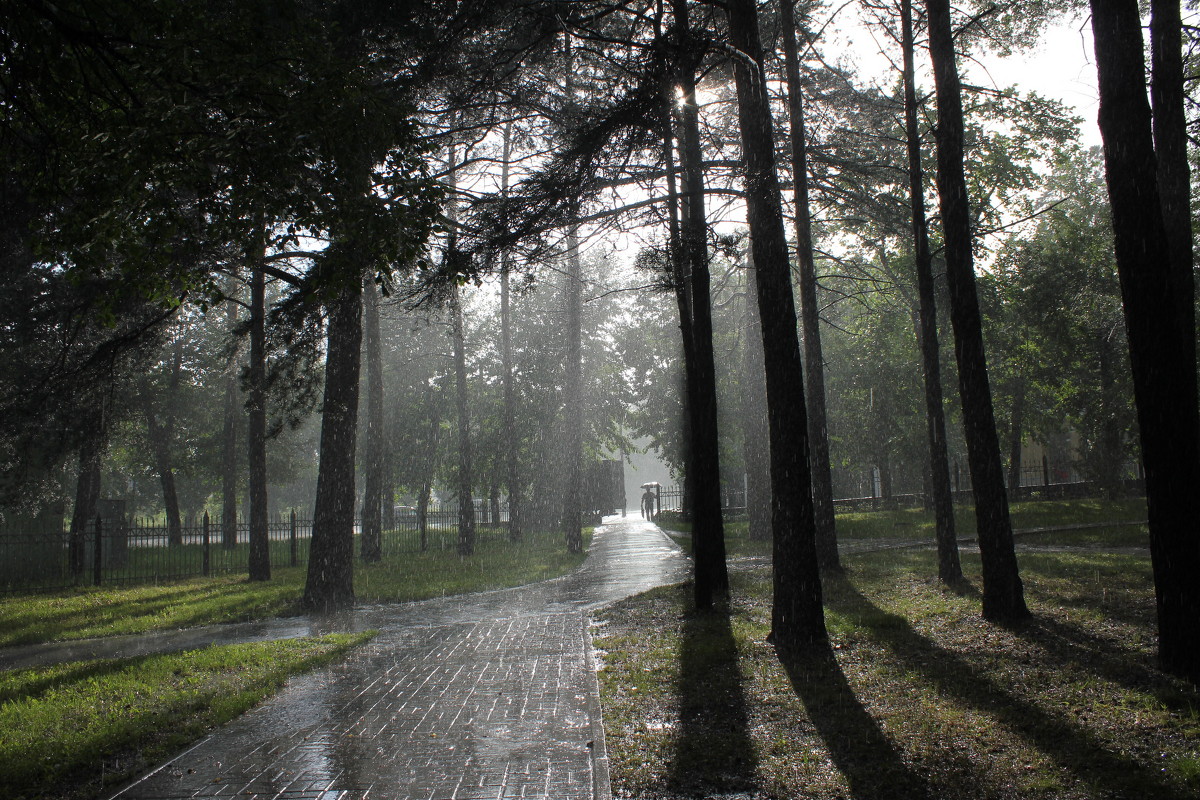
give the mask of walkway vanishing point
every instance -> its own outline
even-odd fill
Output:
[[[380,634],[339,663],[293,679],[274,697],[119,791],[113,800],[163,800],[181,798],[277,798],[281,800],[499,800],[503,798],[604,799],[611,796],[597,684],[587,624],[590,611],[619,599],[687,577],[687,558],[657,527],[639,520],[611,520],[596,531],[584,566],[564,577],[520,588],[408,604],[358,609],[335,626],[344,630],[378,629]]]

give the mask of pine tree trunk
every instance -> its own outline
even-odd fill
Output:
[[[361,268],[350,278],[351,270],[347,264],[345,270],[339,270],[346,278],[339,295],[326,304],[328,316],[326,370],[320,440],[320,455],[312,536],[303,606],[311,611],[326,613],[351,607],[354,602],[353,573],[353,552],[355,484],[355,457],[362,334]],[[350,256],[351,264],[360,261]]]
[[[774,585],[772,632],[776,645],[786,651],[827,643],[822,604],[822,590],[816,555],[815,524],[808,456],[807,418],[802,368],[788,254],[774,154],[774,139],[754,0],[729,0],[726,5],[731,47],[746,58],[735,58],[735,75],[743,153],[747,216],[752,240],[764,354],[770,436]]]
[[[1191,331],[1195,328],[1195,297],[1191,208],[1190,166],[1188,158],[1188,138],[1185,108],[1185,80],[1182,47],[1182,24],[1179,0],[1151,0],[1151,90],[1153,133],[1159,191],[1171,262],[1171,273],[1176,285],[1175,296],[1182,324]],[[1194,340],[1189,357],[1194,362],[1196,358]]]
[[[500,255],[501,295],[501,346],[505,439],[505,483],[507,489],[509,510],[508,533],[511,542],[520,542],[523,536],[522,521],[522,481],[520,472],[519,445],[516,423],[516,395],[512,359],[512,320],[510,290],[510,255],[505,249]],[[507,198],[509,179],[509,163],[511,156],[511,123],[504,127],[503,154],[501,169],[501,195]]]
[[[1015,499],[1021,496],[1021,457],[1023,436],[1024,412],[1026,389],[1026,384],[1024,378],[1018,378],[1017,388],[1014,395],[1009,428],[1009,452],[1008,491],[1009,497]]]
[[[428,544],[428,508],[431,497],[433,477],[437,469],[439,436],[441,429],[440,400],[435,389],[430,388],[427,404],[430,414],[430,428],[424,460],[424,477],[419,492],[416,513],[421,552],[426,552]]]
[[[74,506],[69,532],[68,558],[73,577],[78,580],[85,570],[85,539],[89,526],[96,519],[96,510],[101,488],[101,463],[104,441],[106,436],[103,409],[97,409],[95,421],[90,429],[91,433],[82,442],[79,453],[79,467]]]
[[[224,414],[224,425],[222,437],[222,546],[226,549],[233,549],[237,543],[237,490],[239,457],[238,446],[238,430],[241,413],[238,402],[238,383],[236,362],[228,364],[225,379]],[[227,327],[233,331],[237,322],[237,304],[231,299],[226,301]],[[231,295],[235,278],[230,278]]]
[[[676,177],[676,163],[674,155],[674,135],[673,111],[676,101],[674,80],[664,79],[662,92],[661,121],[663,132],[663,158],[667,182],[669,249],[668,255],[671,272],[671,279],[678,315],[682,349],[681,421],[680,457],[683,464],[683,493],[680,506],[685,518],[692,519],[691,499],[696,495],[692,489],[695,473],[692,457],[691,441],[693,429],[688,399],[694,392],[691,386],[694,358],[690,290],[680,228],[683,202],[679,194]]]
[[[567,350],[566,354],[564,394],[566,481],[562,519],[562,527],[568,552],[577,553],[582,552],[582,449],[583,427],[582,364],[582,295],[581,264],[577,231],[573,226],[567,235],[566,314]]]
[[[921,348],[929,455],[929,477],[935,515],[939,576],[941,582],[952,585],[962,582],[963,578],[956,534],[945,423],[932,258],[929,247],[921,159],[921,144],[917,124],[918,110],[915,90],[914,59],[911,0],[901,0],[906,135],[910,200],[919,303],[919,343]]]
[[[270,579],[271,573],[269,546],[266,452],[266,387],[265,276],[259,260],[264,256],[264,244],[261,239],[254,245],[250,256],[251,286],[250,353],[248,407],[249,423],[248,427],[249,535],[249,576],[251,581],[265,581]]]
[[[173,546],[182,546],[182,526],[173,469],[168,441],[169,433],[159,421],[147,396],[145,413],[147,425],[147,432],[163,497],[168,538],[168,545]]]
[[[926,0],[938,109],[937,140],[938,174],[937,178],[944,231],[951,318],[954,331],[961,400],[975,506],[983,576],[983,616],[998,623],[1016,621],[1029,617],[1015,553],[982,334],[982,322],[976,292],[968,200],[963,164],[963,112],[948,0]]]
[[[380,291],[371,274],[364,278],[364,338],[367,378],[367,415],[366,438],[364,445],[365,466],[360,549],[362,559],[369,563],[381,561],[382,555],[382,509],[385,462],[384,443],[382,357],[380,326]]]
[[[680,104],[684,210],[680,240],[684,262],[688,268],[693,360],[687,387],[689,417],[691,424],[690,453],[692,527],[694,566],[694,596],[697,609],[707,609],[728,597],[729,584],[726,562],[721,497],[715,366],[713,353],[710,285],[703,179],[703,156],[700,140],[693,68],[689,61],[676,64],[676,77],[681,93]],[[686,0],[674,0],[677,53],[693,53]]]
[[[1197,543],[1200,529],[1200,416],[1195,398],[1194,332],[1178,295],[1182,288],[1173,265],[1157,182],[1151,128],[1151,116],[1142,77],[1144,68],[1138,2],[1091,1],[1100,101],[1099,122],[1104,143],[1106,175],[1113,218],[1116,260],[1120,279],[1142,448],[1159,631],[1159,659],[1165,670],[1200,681],[1200,640],[1194,629],[1200,614],[1200,547]]]
[[[452,289],[451,299],[452,331],[455,367],[456,405],[458,432],[458,504],[459,508],[458,541],[458,552],[460,556],[473,555],[476,537],[473,498],[473,471],[468,392],[465,353],[465,341],[460,293],[456,284]],[[456,252],[447,255],[456,257]]]
[[[763,364],[762,334],[758,312],[756,282],[756,273],[752,262],[748,258],[746,273],[746,301],[744,331],[743,393],[744,457],[746,468],[746,503],[750,539],[766,541],[771,535],[771,510],[769,432]]]
[[[823,570],[841,571],[837,543],[828,439],[823,355],[821,342],[818,291],[812,241],[808,186],[807,148],[802,89],[797,48],[794,0],[779,0],[785,57],[794,191],[796,245],[800,292],[800,305],[810,448],[810,463],[819,564]]]

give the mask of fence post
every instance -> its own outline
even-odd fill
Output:
[[[1047,456],[1043,453],[1042,460],[1043,484],[1045,486],[1050,486],[1050,470]]]
[[[210,572],[210,518],[207,509],[205,509],[202,525],[202,575],[209,578]]]
[[[290,514],[290,537],[289,541],[290,547],[290,565],[294,567],[298,564],[297,545],[297,526],[295,509],[293,507]]]
[[[98,586],[102,584],[103,574],[102,531],[102,522],[101,517],[97,514],[95,525],[95,535],[93,577],[94,584]]]

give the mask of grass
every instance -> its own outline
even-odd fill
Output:
[[[1023,554],[1020,563],[1034,620],[1011,628],[983,622],[976,588],[953,592],[937,583],[935,555],[926,549],[847,556],[847,575],[825,582],[826,616],[832,647],[783,662],[766,640],[770,622],[770,576],[767,568],[746,564],[732,571],[734,601],[727,612],[699,614],[689,607],[690,586],[665,587],[603,611],[595,642],[605,652],[600,679],[615,797],[668,798],[733,793],[749,798],[1123,798],[1194,798],[1200,795],[1200,691],[1160,673],[1154,663],[1154,607],[1148,557],[1087,551]],[[980,585],[978,556],[963,554],[972,588]]]
[[[1146,526],[1128,523],[1145,521],[1146,513],[1144,497],[1117,500],[1089,499],[1020,502],[1011,504],[1010,511],[1013,526],[1017,531],[1040,528],[1087,525],[1094,527],[1048,532],[1031,532],[1023,535],[1024,540],[1034,544],[1085,545],[1103,544],[1116,547],[1145,547],[1149,543]],[[873,540],[906,541],[935,540],[934,512],[916,508],[890,511],[839,512],[835,518],[839,541]],[[770,542],[749,539],[747,522],[738,520],[725,524],[727,551],[730,557],[770,556]],[[955,506],[956,531],[960,537],[973,537],[976,532],[974,506]],[[669,512],[660,515],[659,525],[677,538],[686,538],[690,532],[690,523],[679,521],[677,515]]]
[[[8,596],[0,600],[0,646],[5,646],[147,632],[209,624],[253,620],[297,614],[306,576],[305,567],[275,569],[270,582],[252,583],[241,577],[197,578],[156,585],[124,587],[89,587],[51,593]],[[479,537],[474,556],[463,558],[450,549],[431,549],[427,552],[390,556],[378,564],[355,563],[355,590],[360,603],[399,602],[514,586],[564,574],[583,562],[584,554],[567,554],[560,534],[528,532],[521,543],[513,544],[498,536]],[[592,529],[585,529],[585,554]]]
[[[0,793],[6,798],[79,798],[95,796],[105,787],[134,775],[205,734],[211,728],[237,716],[275,692],[289,676],[331,661],[374,635],[365,633],[248,644],[217,646],[201,650],[135,658],[70,663],[42,669],[0,672]]]

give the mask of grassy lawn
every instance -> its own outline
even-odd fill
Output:
[[[1028,501],[1011,504],[1010,510],[1013,526],[1016,530],[1078,525],[1099,526],[1051,533],[1029,533],[1022,538],[1032,544],[1048,542],[1065,545],[1084,545],[1101,544],[1123,547],[1143,547],[1148,545],[1148,535],[1145,525],[1122,524],[1146,520],[1145,498],[1129,498],[1120,500],[1084,499],[1047,501]],[[893,511],[839,512],[836,517],[838,540],[934,540],[934,512],[921,509],[901,509]],[[769,556],[770,542],[751,540],[748,536],[748,522],[737,520],[725,524],[728,555],[733,556]],[[960,537],[973,537],[976,531],[974,506],[955,506],[956,531]],[[659,519],[660,526],[677,538],[686,538],[690,531],[690,523],[678,521],[675,515],[665,512]]]
[[[0,672],[0,794],[7,798],[92,798],[111,785],[149,767],[274,693],[287,677],[335,659],[373,635],[368,633],[215,647],[189,652],[134,658],[71,663],[43,669]]]
[[[0,646],[138,633],[216,623],[242,621],[297,614],[306,576],[305,567],[274,569],[271,582],[251,583],[243,577],[228,576],[131,587],[91,587],[45,594],[16,595],[0,598]],[[523,542],[513,545],[500,536],[480,536],[473,556],[461,559],[454,550],[432,549],[425,553],[397,555],[373,565],[355,564],[355,590],[360,603],[398,602],[520,585],[566,573],[582,562],[584,554],[568,555],[559,533],[527,533]],[[585,553],[592,531],[585,529]]]
[[[1024,554],[1019,558],[1034,621],[1010,629],[983,622],[976,589],[955,593],[939,585],[932,551],[894,550],[846,557],[847,575],[825,583],[826,615],[833,649],[783,663],[766,641],[770,617],[769,570],[748,564],[732,571],[734,600],[728,613],[697,614],[689,608],[690,586],[669,587],[626,601],[602,613],[595,644],[605,652],[600,679],[615,797],[668,798],[742,792],[745,798],[1194,798],[1200,795],[1200,692],[1154,668],[1154,607],[1148,557],[1074,552]],[[964,567],[974,587],[980,586],[978,557],[964,553]]]

